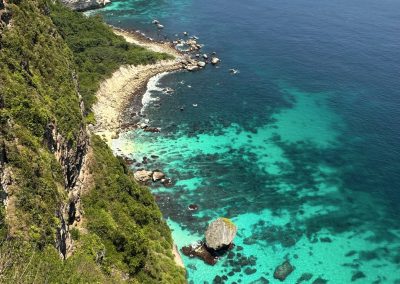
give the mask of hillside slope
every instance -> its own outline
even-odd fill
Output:
[[[117,36],[98,18],[88,18],[45,0],[15,0],[6,2],[0,1],[0,194],[3,203],[0,207],[0,283],[39,283],[185,283],[184,270],[177,267],[173,260],[171,234],[149,190],[136,184],[123,161],[113,156],[111,151],[100,138],[89,133],[87,125],[93,121],[91,110],[99,84],[122,64],[140,64],[152,63],[167,57],[127,43],[121,37]]]

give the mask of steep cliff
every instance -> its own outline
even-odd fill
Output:
[[[129,45],[116,35],[98,18],[87,18],[50,1],[40,0],[22,0],[0,1],[0,196],[3,204],[0,209],[0,282],[49,283],[115,283],[119,282],[162,283],[181,283],[185,281],[183,271],[175,265],[173,260],[171,235],[149,190],[137,185],[124,163],[113,156],[111,151],[101,139],[88,133],[86,124],[92,120],[90,106],[95,100],[95,92],[100,82],[110,74],[121,64],[153,62],[164,56]],[[106,64],[111,57],[113,64]]]

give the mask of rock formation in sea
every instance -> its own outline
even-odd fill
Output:
[[[208,227],[205,234],[207,247],[216,250],[218,250],[231,244],[237,232],[237,227],[233,223],[233,222],[226,218],[219,218],[211,223]]]
[[[215,265],[220,257],[224,255],[228,251],[234,247],[233,242],[234,237],[236,236],[237,228],[233,223],[233,222],[226,218],[219,218],[211,223],[208,227],[206,233],[205,232],[206,241],[191,244],[182,248],[182,252],[187,256],[192,257],[197,257],[201,259],[206,263],[211,265]],[[191,204],[188,210],[196,210],[190,208]],[[193,207],[197,209],[197,204]]]

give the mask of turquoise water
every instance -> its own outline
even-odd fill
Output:
[[[220,259],[217,265],[209,266],[197,259],[184,258],[190,283],[213,283],[223,276],[225,283],[281,283],[273,278],[274,268],[287,258],[296,268],[284,283],[297,283],[304,273],[312,273],[311,279],[301,283],[400,283],[400,150],[400,127],[398,123],[400,116],[400,39],[398,35],[400,3],[395,1],[269,1],[195,1],[116,1],[100,12],[109,23],[125,28],[140,29],[153,38],[175,38],[175,34],[185,31],[198,36],[205,45],[204,52],[216,51],[222,61],[218,68],[209,67],[198,73],[178,72],[158,77],[149,84],[149,89],[143,99],[142,113],[152,126],[161,127],[161,133],[146,133],[140,130],[125,133],[112,143],[114,151],[140,161],[146,155],[150,163],[138,167],[163,170],[173,181],[173,187],[152,186],[152,190],[173,232],[173,236],[179,248],[202,239],[208,223],[219,216],[230,217],[239,228],[232,253]],[[150,23],[155,17],[167,28],[159,34]],[[163,87],[171,87],[176,91],[170,95],[162,92]],[[197,204],[200,210],[188,211],[188,204]],[[241,72],[231,76],[228,68],[237,68]]]

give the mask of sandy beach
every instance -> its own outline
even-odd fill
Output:
[[[99,135],[106,139],[107,143],[111,145],[111,140],[118,132],[123,121],[121,115],[129,102],[130,98],[135,95],[141,95],[146,86],[149,79],[159,73],[177,70],[181,69],[184,55],[179,52],[169,43],[162,43],[149,40],[139,34],[132,33],[114,28],[115,33],[124,37],[126,41],[146,48],[156,52],[163,52],[174,56],[174,60],[168,60],[160,61],[155,64],[143,65],[133,66],[135,65],[128,65],[122,66],[109,78],[102,83],[97,93],[97,101],[93,108],[96,121],[94,128],[94,133]]]

